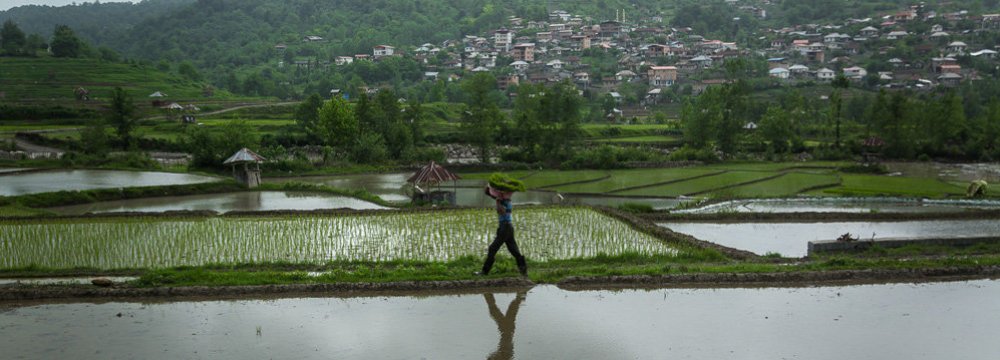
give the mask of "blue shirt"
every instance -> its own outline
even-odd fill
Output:
[[[507,223],[512,223],[512,204],[510,199],[502,200],[498,199],[496,202],[496,208],[498,215],[498,219],[500,224]]]

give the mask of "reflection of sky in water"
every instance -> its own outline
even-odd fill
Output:
[[[734,248],[753,252],[760,255],[770,252],[777,252],[784,256],[799,257],[807,255],[808,241],[834,240],[843,234],[850,233],[864,240],[868,239],[897,238],[919,238],[940,237],[983,236],[1000,234],[1000,222],[993,220],[944,220],[940,221],[871,222],[783,223],[665,223],[660,225],[674,231],[690,235],[696,238]]]
[[[536,286],[518,303],[510,345],[515,359],[617,359],[718,358],[757,359],[799,358],[810,359],[986,359],[1000,352],[1000,343],[995,341],[1000,319],[1000,282],[984,280],[967,282],[829,287],[742,289],[669,289],[566,292],[553,286]],[[505,339],[490,312],[490,297],[479,294],[409,297],[319,298],[158,303],[123,303],[44,305],[18,308],[0,313],[0,344],[9,358],[65,358],[67,353],[78,359],[132,358],[221,358],[475,359],[490,356]],[[506,315],[515,298],[513,293],[495,293],[495,306]]]
[[[386,209],[382,206],[354,198],[317,193],[264,191],[266,192],[245,192],[137,199],[105,202],[55,208],[50,210],[66,214],[81,214],[89,212],[99,213],[108,212],[156,212],[186,210],[208,210],[222,213],[232,211],[310,210],[347,208],[354,209]]]
[[[4,176],[0,177],[0,196],[10,196],[67,190],[83,190],[109,188],[154,186],[192,184],[218,181],[218,178],[196,175],[158,172],[140,172],[96,170],[54,170],[56,171],[35,172],[24,174]]]

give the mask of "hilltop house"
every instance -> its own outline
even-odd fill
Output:
[[[833,70],[826,68],[822,68],[816,72],[817,79],[821,81],[831,81],[835,78],[836,74]]]
[[[535,50],[535,43],[522,43],[514,46],[510,56],[516,61],[533,62],[535,58],[534,54]]]
[[[788,79],[791,72],[787,69],[782,67],[778,67],[770,70],[769,71],[769,76],[774,78],[783,79]]]
[[[373,57],[377,59],[383,57],[394,56],[395,52],[395,48],[391,46],[385,45],[378,45],[373,48]]]
[[[672,86],[677,81],[678,69],[674,66],[651,66],[648,71],[649,85],[655,88],[659,88]]]

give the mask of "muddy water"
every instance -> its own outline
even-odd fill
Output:
[[[97,170],[56,170],[12,175],[0,177],[0,196],[14,196],[35,193],[51,192],[67,190],[84,190],[106,188],[176,185],[212,182],[220,180],[218,178],[196,175],[158,172],[140,172]]]
[[[699,239],[716,243],[729,247],[750,251],[760,255],[770,252],[775,252],[788,257],[798,257],[807,256],[808,241],[827,240],[834,240],[847,232],[863,240],[887,238],[936,238],[982,236],[994,236],[1000,233],[1000,222],[993,220],[943,220],[938,221],[867,222],[792,223],[665,223],[660,225],[675,231],[693,236]]]
[[[265,191],[263,192],[245,192],[137,199],[52,208],[48,209],[61,214],[75,215],[87,213],[128,212],[156,212],[186,210],[208,210],[222,213],[232,211],[310,210],[347,208],[360,210],[373,209],[388,209],[379,205],[350,197],[328,195],[320,193]]]
[[[341,298],[291,298],[287,299],[156,303],[56,304],[0,309],[0,345],[6,358],[58,358],[95,359],[128,358],[245,359],[249,358],[440,359],[656,359],[679,358],[716,359],[988,359],[1000,353],[1000,306],[1000,282],[985,280],[967,282],[796,288],[735,289],[677,289],[569,292],[548,285],[517,293]]]
[[[680,213],[717,213],[736,212],[759,213],[791,213],[814,212],[837,213],[866,213],[870,212],[891,213],[937,213],[958,212],[981,209],[1000,209],[1000,201],[990,200],[922,200],[862,198],[830,198],[826,199],[810,198],[803,199],[765,199],[729,201],[688,210],[676,211]]]

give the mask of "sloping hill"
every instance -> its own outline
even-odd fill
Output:
[[[0,102],[42,103],[49,102],[65,103],[74,100],[74,90],[78,87],[82,87],[90,91],[90,97],[98,100],[109,98],[114,87],[123,87],[137,99],[143,99],[154,92],[159,91],[168,94],[171,101],[202,98],[202,84],[186,80],[176,75],[162,72],[152,67],[146,66],[107,62],[91,59],[73,59],[44,57],[38,58],[16,58],[2,57],[0,61],[0,91],[4,95]],[[225,97],[229,94],[216,91],[216,97]]]

